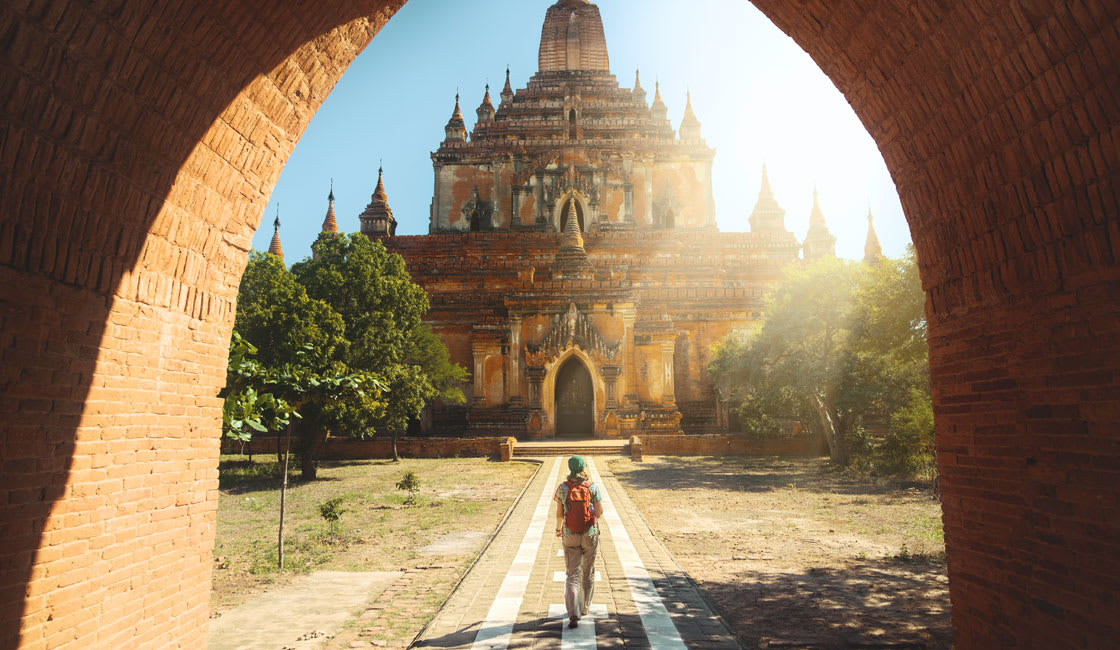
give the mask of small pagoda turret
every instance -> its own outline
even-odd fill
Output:
[[[836,237],[829,231],[822,211],[819,204],[818,191],[814,186],[813,195],[813,205],[809,220],[809,226],[803,246],[804,260],[814,260],[826,256],[835,257],[835,251]]]
[[[869,205],[867,217],[868,229],[865,244],[865,249],[864,262],[871,263],[878,263],[883,257],[882,248],[873,225],[873,216]]]
[[[445,127],[445,143],[466,142],[467,138],[467,132],[460,108],[460,98],[458,93],[456,93],[455,100],[455,104],[451,118]]]
[[[686,92],[686,106],[679,131],[679,136],[682,141],[687,140],[701,140],[701,134],[700,136],[701,125],[694,112],[691,103],[690,92]]]
[[[277,208],[277,214],[274,223],[274,233],[269,246],[268,253],[274,255],[283,261],[284,255],[279,234],[280,223],[279,218],[279,208]]]
[[[784,223],[785,210],[781,208],[775,198],[769,182],[768,173],[765,165],[763,165],[762,172],[761,186],[759,197],[749,218],[750,227],[752,232],[787,232]]]
[[[395,236],[397,223],[388,204],[387,197],[383,182],[383,169],[379,167],[377,184],[370,201],[363,212],[359,215],[361,232],[371,239],[381,237],[390,237]]]

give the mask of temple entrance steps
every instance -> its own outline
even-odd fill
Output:
[[[519,441],[514,448],[512,456],[516,458],[565,456],[577,455],[590,456],[629,456],[631,452],[629,440],[581,439],[557,438],[553,439],[532,441]]]

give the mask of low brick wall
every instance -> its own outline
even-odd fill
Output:
[[[818,456],[828,453],[824,442],[809,436],[800,436],[764,441],[755,441],[741,435],[717,434],[681,435],[640,435],[643,455],[768,455],[791,456]]]
[[[418,458],[480,457],[502,458],[502,444],[509,440],[505,437],[465,438],[432,438],[399,438],[397,445],[399,455],[403,457]],[[365,440],[345,438],[330,438],[324,444],[319,456],[320,460],[353,460],[391,457],[391,440],[378,438]],[[279,437],[258,437],[244,447],[246,452],[250,446],[253,454],[274,454],[283,439]],[[240,453],[243,449],[237,442],[223,441],[222,453]]]

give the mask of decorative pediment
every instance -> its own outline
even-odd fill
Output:
[[[484,201],[480,196],[478,187],[476,185],[472,198],[462,206],[462,214],[469,225],[471,230],[489,230],[492,226],[493,203],[489,201]]]
[[[541,365],[557,357],[571,347],[577,347],[596,359],[601,363],[616,363],[621,342],[609,346],[587,317],[576,308],[575,304],[571,303],[568,311],[562,314],[557,314],[552,317],[549,332],[537,343],[528,343],[526,347],[528,352],[527,361],[530,365]]]

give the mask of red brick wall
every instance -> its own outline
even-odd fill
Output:
[[[398,455],[408,458],[501,457],[500,445],[508,441],[507,437],[461,438],[433,438],[402,438],[398,440]],[[325,442],[319,457],[324,460],[351,460],[388,458],[392,456],[391,439],[370,439],[366,440],[339,438],[330,438]],[[262,437],[252,440],[251,449],[254,454],[275,454],[280,437]],[[241,453],[242,447],[238,444],[227,441],[222,444],[223,453]]]
[[[821,443],[808,436],[802,436],[761,442],[753,441],[743,436],[711,434],[702,435],[644,435],[640,437],[644,455],[770,455],[793,456],[815,456],[827,452],[827,448],[822,449]]]
[[[272,11],[242,0],[214,3],[137,0],[106,4],[60,0],[0,2],[0,215],[0,539],[0,648],[204,648],[206,644],[212,538],[216,507],[219,399],[237,286],[251,238],[282,165],[313,114],[340,75],[389,16],[376,11],[401,2],[333,0],[303,5],[280,3]]]
[[[0,320],[0,538],[0,646],[38,648],[204,648],[218,445],[218,401],[235,293],[253,229],[292,146],[331,87],[401,0],[326,0],[310,3],[125,0],[107,5],[66,0],[10,0],[0,5]],[[1120,188],[1120,6],[1113,0],[930,3],[916,0],[755,0],[758,6],[810,53],[846,96],[882,151],[908,214],[929,299],[931,358],[956,647],[1109,647],[1120,635],[1116,586],[1120,581],[1120,427],[1120,274],[1118,270]]]

